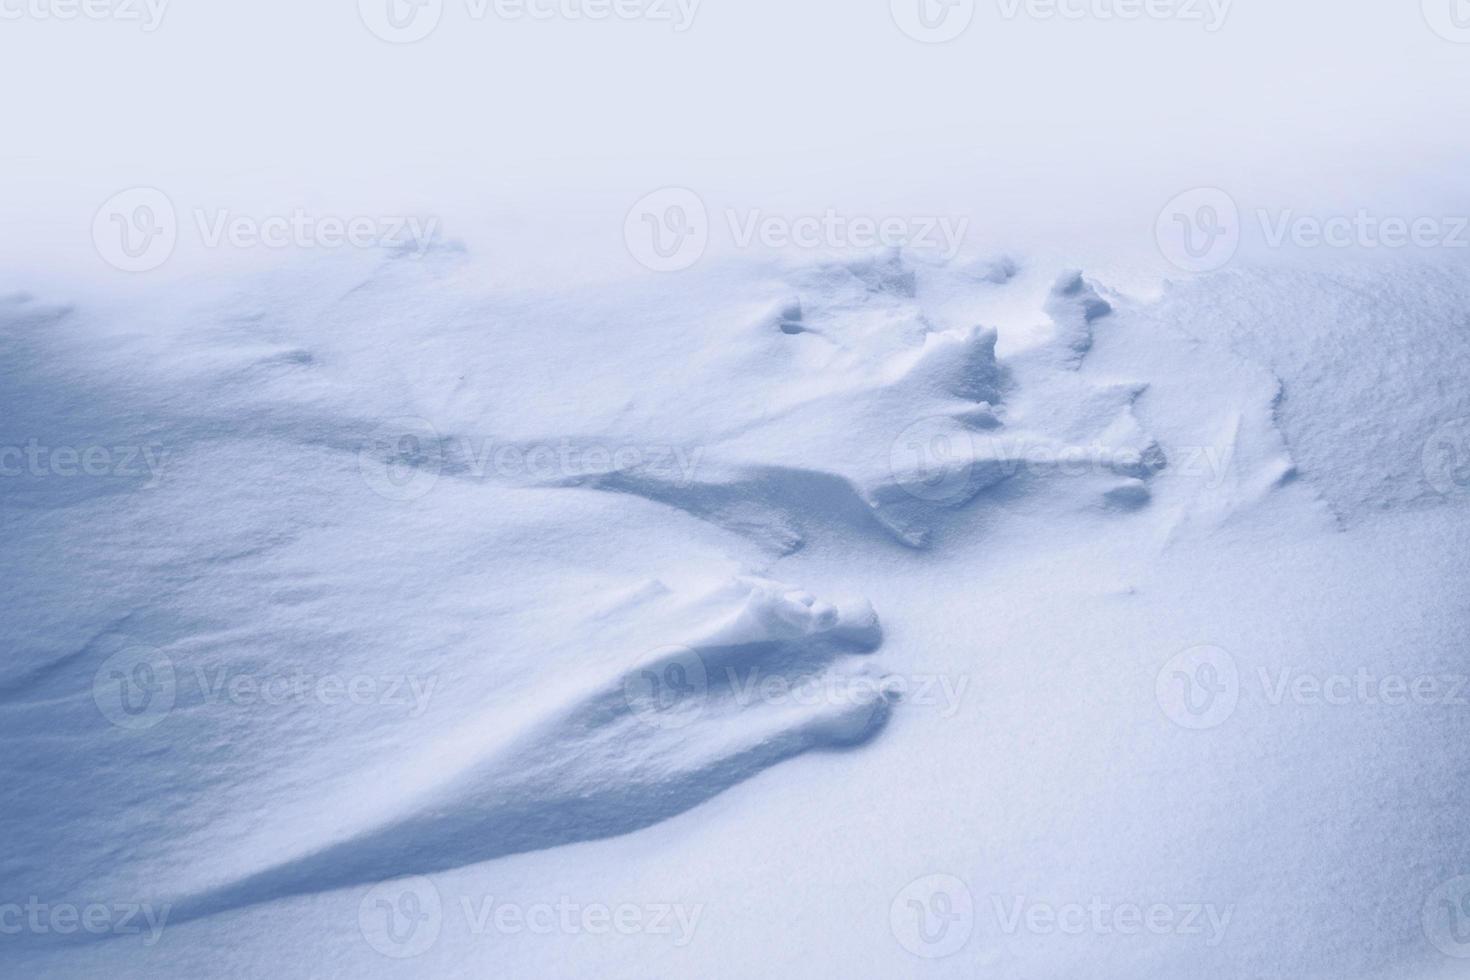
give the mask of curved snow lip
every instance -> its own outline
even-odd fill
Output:
[[[630,833],[675,816],[787,759],[809,752],[842,751],[862,746],[884,729],[898,696],[880,671],[862,661],[883,642],[877,615],[864,599],[832,603],[772,580],[738,576],[703,594],[670,596],[664,588],[645,590],[623,614],[649,615],[648,604],[672,601],[705,617],[704,626],[683,643],[641,654],[624,669],[564,691],[506,730],[467,732],[409,762],[448,761],[432,779],[419,781],[393,811],[344,832],[338,826],[296,855],[234,880],[176,896],[169,904],[173,924],[280,899],[458,868],[509,855]],[[482,741],[467,757],[464,747]]]
[[[1096,331],[1122,317],[1079,272],[1062,274],[1046,301],[1051,341],[1007,362],[997,357],[997,330],[981,326],[937,330],[924,317],[922,275],[893,257],[803,271],[786,284],[799,298],[764,313],[735,338],[757,363],[800,362],[772,391],[773,407],[716,433],[695,477],[674,479],[627,470],[513,487],[546,498],[585,489],[639,497],[756,544],[777,559],[820,537],[918,549],[938,546],[947,530],[970,531],[962,512],[1029,505],[1046,512],[1087,509],[1124,521],[1152,504],[1151,482],[1169,461],[1134,409],[1145,384],[1095,381],[1087,370]],[[880,646],[883,633],[867,601],[827,602],[769,579],[737,576],[699,595],[659,586],[641,592],[616,613],[661,638],[623,667],[578,678],[574,689],[545,692],[507,727],[459,732],[389,766],[405,788],[368,815],[281,814],[272,826],[294,834],[290,852],[223,873],[218,866],[173,889],[173,923],[295,896],[461,867],[504,856],[632,832],[675,816],[787,759],[862,746],[883,730],[897,702],[881,671],[860,659]],[[327,351],[286,336],[242,355],[230,348],[210,367],[167,379],[215,385],[228,396],[209,415],[185,412],[167,395],[157,404],[177,443],[227,446],[235,439],[309,447],[348,461],[353,480],[366,463],[402,464],[414,493],[392,503],[432,508],[435,481],[480,492],[471,463],[445,448],[452,424],[432,425],[407,459],[394,439],[379,444],[372,411],[351,402],[356,376],[323,381],[323,375],[363,350]],[[61,682],[95,664],[86,647],[7,685],[0,695]],[[815,699],[761,700],[762,679],[817,691]],[[661,629],[668,607],[682,608],[681,628],[698,609],[699,628]],[[896,325],[916,331],[895,355],[884,331]],[[400,782],[374,773],[392,791]],[[257,555],[236,550],[231,562]]]

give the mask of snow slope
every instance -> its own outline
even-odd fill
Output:
[[[1469,874],[1464,635],[1470,280],[1452,264],[1258,268],[1191,279],[1144,300],[1021,256],[940,264],[892,253],[820,262],[734,261],[691,274],[548,293],[485,290],[461,250],[443,245],[421,260],[395,254],[289,265],[246,282],[201,281],[168,298],[6,296],[0,308],[0,444],[43,454],[0,482],[8,572],[0,581],[9,662],[0,681],[4,902],[106,907],[105,929],[30,928],[2,937],[0,956],[17,975],[603,976],[1408,977],[1457,975],[1458,876]],[[543,931],[489,913],[570,904],[637,911],[636,927],[599,929],[578,912]],[[125,905],[153,913],[154,930],[113,929]],[[106,450],[90,477],[56,448]],[[1386,697],[1385,678],[1430,695]],[[1153,929],[1122,909],[1161,909]]]

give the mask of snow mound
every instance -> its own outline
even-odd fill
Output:
[[[397,788],[391,800],[345,820],[313,810],[275,815],[295,828],[288,855],[239,878],[174,896],[174,923],[292,896],[471,865],[511,854],[622,834],[665,820],[779,762],[805,752],[859,745],[883,727],[895,697],[880,673],[860,660],[881,644],[881,630],[871,605],[860,598],[831,603],[778,582],[742,576],[687,594],[650,582],[601,611],[602,630],[636,624],[638,635],[664,634],[671,642],[595,679],[580,675],[560,689],[544,691],[509,723],[478,719],[414,753],[413,758],[364,777]]]

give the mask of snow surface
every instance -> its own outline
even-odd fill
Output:
[[[905,254],[713,263],[687,274],[549,291],[484,288],[464,250],[444,244],[421,260],[390,254],[297,261],[249,280],[207,280],[171,295],[9,295],[0,300],[0,445],[107,448],[110,473],[83,479],[58,459],[0,481],[6,559],[0,708],[4,902],[106,906],[106,934],[33,928],[0,937],[0,969],[11,976],[571,976],[1418,977],[1466,975],[1456,945],[1470,844],[1466,567],[1470,277],[1452,263],[1248,268],[1187,280],[1144,298],[1020,254],[943,263]],[[1434,698],[1384,697],[1383,678],[1427,682]],[[114,928],[120,906],[139,906],[137,933]]]

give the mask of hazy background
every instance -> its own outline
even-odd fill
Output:
[[[784,212],[833,207],[860,214],[967,214],[973,248],[1046,246],[1075,262],[1109,266],[1117,277],[1163,271],[1151,239],[1158,210],[1174,194],[1197,185],[1225,187],[1242,205],[1412,214],[1470,211],[1466,185],[1470,47],[1436,34],[1418,0],[1235,0],[1218,31],[1201,21],[1005,18],[1000,0],[979,0],[970,28],[947,44],[921,44],[898,29],[887,0],[702,0],[687,31],[666,22],[472,19],[465,0],[446,0],[439,28],[418,43],[388,44],[367,29],[354,0],[171,1],[151,33],[138,22],[41,19],[25,11],[47,0],[3,0],[1,26],[0,259],[5,287],[80,276],[126,279],[99,261],[89,236],[93,213],[112,193],[137,184],[165,189],[182,214],[199,207],[264,215],[304,207],[345,215],[409,213],[437,216],[445,234],[466,241],[507,284],[638,272],[622,244],[622,218],[637,198],[666,184],[695,188],[711,206]],[[242,259],[199,249],[183,235],[176,258],[146,282]]]

